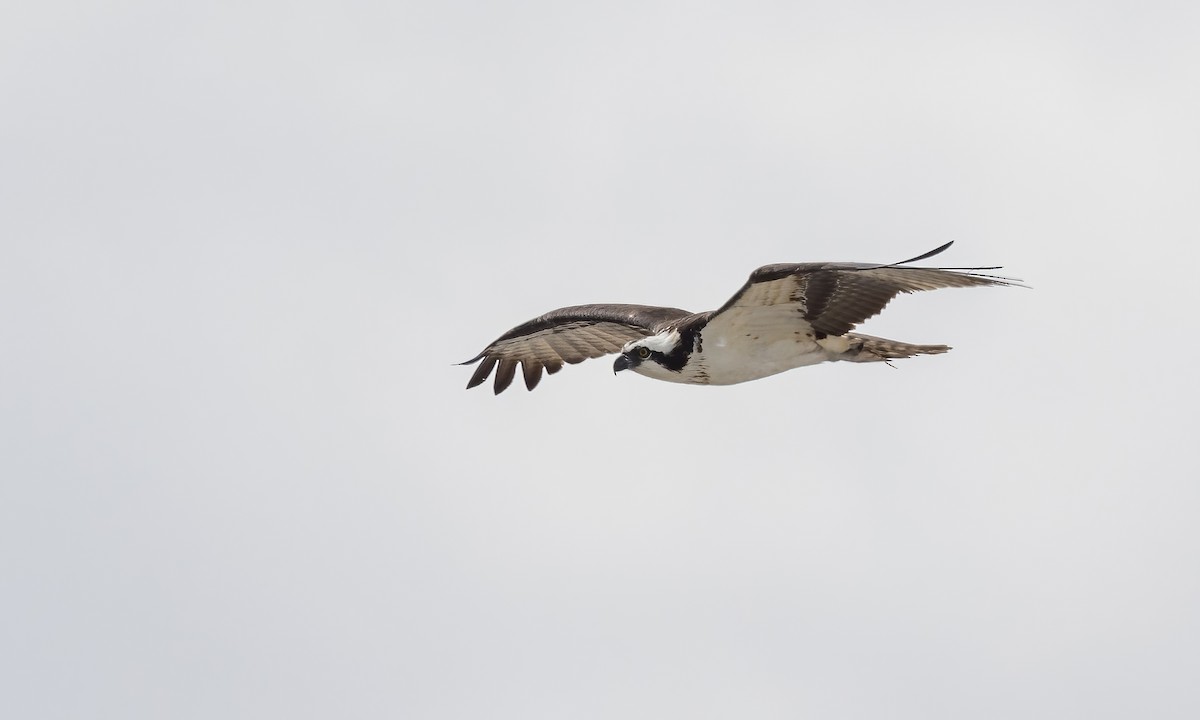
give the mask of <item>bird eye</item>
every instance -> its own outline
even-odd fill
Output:
[[[652,352],[647,347],[643,346],[637,348],[636,352],[639,358],[644,359],[648,358]]]

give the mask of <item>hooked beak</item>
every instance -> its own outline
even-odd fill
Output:
[[[627,370],[633,367],[633,364],[627,355],[622,354],[616,358],[613,367],[614,376],[618,371]]]

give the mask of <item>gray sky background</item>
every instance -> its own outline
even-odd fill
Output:
[[[137,2],[8,4],[0,12],[0,388],[0,716],[15,718],[1194,718],[1200,716],[1200,555],[1194,266],[1200,258],[1200,6],[1191,2],[811,3]],[[545,380],[535,393],[462,390],[471,370],[455,366],[507,328],[559,305],[616,300],[712,310],[766,262],[901,260],[951,240],[946,265],[1000,265],[1035,288],[945,291],[900,299],[863,330],[908,341],[953,344],[954,353],[883,366],[825,365],[725,389],[669,385],[586,362]]]

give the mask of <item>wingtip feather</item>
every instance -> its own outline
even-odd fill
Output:
[[[542,366],[535,361],[527,360],[522,360],[521,363],[524,380],[528,391],[532,391],[537,386],[541,379],[542,375]]]
[[[476,369],[468,383],[465,389],[471,389],[483,383],[490,374],[497,361],[497,357],[488,357]]]
[[[510,386],[515,376],[517,361],[509,358],[502,358],[499,363],[494,380],[494,393],[498,395]]]
[[[902,265],[921,261],[937,255],[945,251],[953,245],[955,241],[952,240],[932,250],[918,256],[895,263],[893,265]]]

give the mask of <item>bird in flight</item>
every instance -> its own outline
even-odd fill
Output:
[[[1000,268],[927,268],[908,265],[934,256],[949,248],[952,242],[908,260],[889,264],[835,263],[774,264],[757,268],[738,292],[717,310],[695,313],[675,308],[626,304],[594,304],[559,308],[511,329],[462,366],[480,362],[466,388],[482,385],[495,368],[494,391],[497,395],[511,385],[519,362],[528,391],[537,387],[543,370],[552,375],[567,365],[617,352],[613,374],[626,369],[654,379],[687,384],[729,385],[758,379],[792,369],[828,361],[879,362],[949,351],[949,346],[912,344],[851,332],[855,326],[880,312],[897,294],[944,288],[1017,285],[1017,280],[976,272]]]

